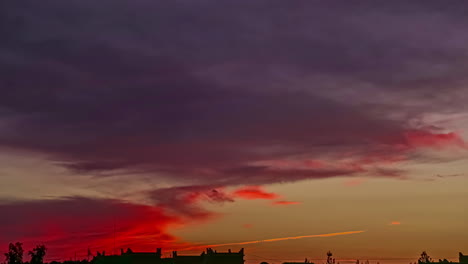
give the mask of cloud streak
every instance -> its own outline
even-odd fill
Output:
[[[296,236],[289,237],[275,238],[262,240],[258,240],[241,242],[228,243],[207,245],[196,247],[192,247],[184,249],[182,250],[189,250],[198,248],[213,247],[229,246],[236,245],[244,245],[262,243],[266,243],[282,241],[309,238],[328,237],[339,236],[357,234],[362,233],[367,231],[363,230],[359,230],[357,231],[349,231],[343,232],[329,233],[312,235]]]
[[[301,204],[301,202],[296,201],[292,201],[282,200],[280,201],[276,201],[272,202],[272,205],[294,205]]]

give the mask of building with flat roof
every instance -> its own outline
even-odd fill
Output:
[[[466,263],[468,264],[468,255],[463,255],[463,253],[461,252],[459,252],[459,263]]]
[[[122,249],[120,255],[111,255],[107,256],[103,254],[99,254],[91,260],[93,264],[244,264],[244,251],[243,247],[239,252],[231,252],[231,249],[227,252],[218,252],[210,248],[207,248],[206,252],[204,251],[199,255],[179,255],[176,250],[172,252],[172,257],[168,258],[162,258],[162,251],[159,247],[155,252],[134,252],[129,248],[125,253]]]

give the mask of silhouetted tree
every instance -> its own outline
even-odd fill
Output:
[[[270,264],[267,262],[262,262],[259,264]]]
[[[5,253],[6,259],[6,263],[9,264],[22,264],[23,262],[23,254],[24,252],[22,247],[22,243],[18,242],[14,243],[16,244],[10,243],[9,245],[9,249],[8,253]]]
[[[432,262],[432,260],[430,256],[425,252],[427,251],[423,251],[421,254],[420,259],[419,257],[418,263],[428,263]]]
[[[335,262],[335,261],[332,257],[333,255],[330,250],[329,252],[328,250],[327,255],[327,262],[325,263],[330,264],[334,264]]]
[[[47,249],[46,248],[44,245],[38,245],[31,251],[29,251],[29,255],[31,256],[30,264],[43,264],[44,258],[46,254]]]

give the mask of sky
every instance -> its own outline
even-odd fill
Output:
[[[9,242],[22,241],[27,251],[37,244],[46,244],[48,260],[86,258],[87,250],[111,253],[130,246],[135,251],[154,251],[160,246],[166,254],[176,249],[182,254],[198,254],[208,245],[220,250],[245,248],[247,264],[309,259],[321,262],[331,249],[338,260],[368,259],[382,263],[410,263],[425,249],[433,258],[457,259],[459,251],[468,252],[468,103],[468,32],[467,1],[256,1],[44,0],[40,1],[8,1],[0,3],[0,252],[7,251]]]

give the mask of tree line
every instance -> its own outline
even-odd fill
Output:
[[[8,252],[4,254],[6,258],[5,259],[5,263],[8,264],[43,264],[45,255],[46,255],[47,249],[44,245],[38,245],[28,252],[29,257],[30,255],[30,260],[26,262],[23,262],[23,254],[24,256],[23,244],[19,242],[15,242],[17,243],[10,243],[9,246]]]
[[[8,252],[4,254],[5,258],[5,263],[0,260],[0,264],[45,264],[44,260],[47,252],[47,248],[43,245],[38,245],[28,252],[30,259],[25,262],[23,258],[24,254],[23,243],[17,242],[15,243],[10,243],[8,248]],[[83,260],[74,260],[76,261],[69,260],[61,262],[53,261],[47,264],[90,264],[90,261],[85,259]]]

